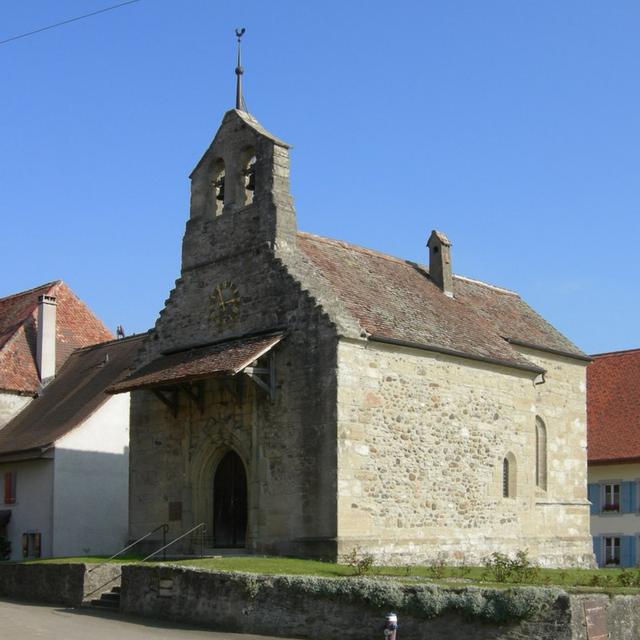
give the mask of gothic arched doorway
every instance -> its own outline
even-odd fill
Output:
[[[220,461],[215,472],[213,490],[213,524],[214,546],[218,548],[231,547],[244,547],[246,539],[247,517],[247,481],[244,466],[238,454],[233,451],[228,451]]]

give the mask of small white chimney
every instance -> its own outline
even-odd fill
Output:
[[[36,351],[37,364],[41,382],[44,386],[55,376],[56,358],[56,296],[41,295],[38,299],[37,353]]]

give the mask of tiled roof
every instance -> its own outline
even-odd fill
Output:
[[[64,435],[81,424],[110,397],[105,393],[105,389],[125,373],[129,368],[146,333],[120,340],[114,340],[78,350],[71,354],[56,376],[33,401],[12,420],[0,430],[0,457],[27,451],[38,453],[51,446]]]
[[[588,435],[588,459],[590,463],[611,463],[636,460],[640,462],[640,349],[593,355],[593,361],[587,368],[587,413]]]
[[[458,276],[454,277],[454,298],[448,297],[430,280],[427,267],[350,244],[305,233],[298,233],[298,246],[310,260],[320,277],[327,283],[364,330],[373,337],[410,343],[469,357],[498,362],[535,371],[536,367],[508,342],[519,343],[584,359],[584,354],[533,310],[514,292]]]
[[[37,303],[39,296],[47,294],[57,298],[56,324],[57,328],[56,357],[56,368],[59,369],[74,349],[113,339],[113,335],[64,282],[57,280],[29,290],[5,297],[0,299],[0,390],[5,390],[33,394],[39,390],[39,377],[35,359],[37,330]]]
[[[256,360],[279,342],[283,337],[281,333],[264,336],[251,337],[228,341],[169,354],[154,360],[129,376],[111,387],[108,392],[117,393],[151,387],[158,387],[211,377],[234,375]]]

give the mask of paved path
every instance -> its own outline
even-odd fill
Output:
[[[139,618],[126,617],[115,614],[84,609],[67,609],[60,607],[27,604],[1,600],[0,605],[0,639],[6,640],[93,640],[205,640],[277,640],[266,636],[248,635],[216,632],[175,624]]]

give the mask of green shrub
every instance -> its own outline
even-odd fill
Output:
[[[631,571],[626,569],[622,569],[622,570],[616,577],[616,582],[621,586],[625,587],[629,587],[640,586],[640,571]]]
[[[505,554],[496,551],[482,561],[485,568],[484,577],[495,582],[534,583],[540,580],[540,572],[539,568],[531,563],[526,550],[518,550],[514,558],[510,558]]]
[[[446,557],[442,552],[436,558],[432,559],[427,562],[427,569],[429,577],[433,579],[441,579],[445,577],[446,571]]]
[[[553,603],[561,591],[547,588],[517,587],[506,590],[469,587],[458,589],[444,589],[435,585],[406,585],[390,580],[368,578],[334,579],[300,576],[280,576],[267,580],[260,578],[258,587],[245,587],[246,592],[259,592],[272,586],[286,591],[320,597],[339,602],[347,602],[366,605],[379,610],[396,610],[420,618],[433,618],[448,611],[459,611],[464,617],[496,622],[501,622],[531,617]]]
[[[362,553],[359,547],[354,547],[349,555],[347,555],[344,562],[353,569],[355,575],[360,576],[370,573],[374,565],[375,557],[369,553]]]
[[[3,537],[0,537],[0,561],[4,561],[9,560],[11,554],[11,542]]]

